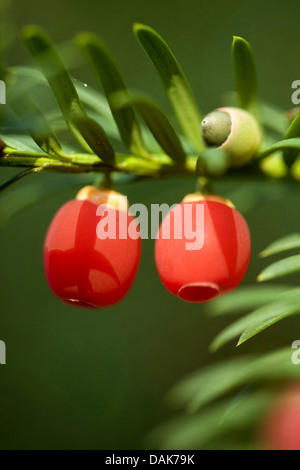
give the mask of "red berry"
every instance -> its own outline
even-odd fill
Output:
[[[161,224],[155,248],[155,259],[159,275],[166,288],[173,294],[188,302],[205,302],[235,289],[241,282],[246,272],[250,258],[251,245],[250,236],[247,224],[242,216],[228,200],[215,196],[207,196],[189,195],[168,214]],[[188,226],[194,230],[200,241],[202,236],[203,247],[194,245],[196,249],[187,248],[191,242],[190,235],[186,233]],[[170,226],[170,240],[163,236],[163,230],[167,233]],[[179,223],[182,233],[182,238],[175,234],[178,230]],[[183,214],[191,215],[188,220]]]
[[[137,272],[141,250],[141,240],[139,235],[136,240],[128,236],[128,229],[130,224],[135,224],[135,220],[127,211],[127,207],[120,207],[120,210],[105,206],[107,213],[103,213],[102,217],[107,216],[108,211],[115,211],[116,221],[116,227],[123,231],[127,236],[120,240],[118,229],[115,238],[98,239],[97,228],[101,218],[96,212],[100,204],[112,204],[116,207],[116,202],[120,199],[118,193],[97,190],[89,187],[83,189],[78,195],[76,200],[71,200],[62,207],[54,217],[47,234],[44,247],[44,264],[46,276],[51,289],[61,300],[70,304],[84,307],[103,308],[119,302],[128,292],[133,283]]]
[[[296,383],[284,389],[272,404],[260,427],[258,439],[259,445],[268,450],[300,450],[300,383]]]

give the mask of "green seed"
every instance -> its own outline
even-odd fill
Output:
[[[207,146],[220,146],[226,141],[230,134],[231,130],[231,119],[229,114],[223,111],[214,111],[206,116],[203,120],[201,124],[201,130],[202,136]]]

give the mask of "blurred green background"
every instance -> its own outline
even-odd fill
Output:
[[[77,310],[62,304],[51,294],[44,278],[42,262],[42,246],[47,227],[58,208],[75,194],[76,189],[69,188],[23,211],[7,223],[2,219],[0,234],[1,269],[0,280],[0,337],[7,345],[7,365],[0,368],[0,449],[145,449],[145,436],[172,413],[165,401],[165,394],[173,384],[190,372],[236,352],[232,344],[214,355],[208,353],[208,345],[228,320],[207,318],[205,306],[187,304],[175,298],[164,289],[157,275],[153,257],[153,241],[144,241],[142,260],[137,279],[130,293],[122,303],[105,311]],[[74,76],[96,87],[95,78],[79,55],[69,50],[69,41],[77,32],[87,30],[99,33],[108,41],[120,63],[129,87],[147,91],[171,111],[159,80],[131,32],[133,22],[145,23],[157,29],[170,44],[187,75],[203,110],[208,111],[222,104],[222,93],[233,88],[230,48],[233,34],[243,36],[252,44],[256,56],[261,96],[287,110],[291,107],[291,83],[300,77],[300,67],[298,58],[300,5],[298,0],[201,1],[197,0],[132,1],[116,0],[54,0],[50,3],[27,0],[23,2],[15,0],[11,6],[7,20],[16,37],[6,58],[8,65],[25,64],[30,59],[18,36],[21,27],[31,22],[46,28],[57,43],[66,44]],[[265,193],[262,182],[256,186],[243,182],[218,183],[214,189],[225,196],[231,196],[247,219],[252,234],[253,256],[244,284],[253,283],[258,272],[267,263],[257,258],[257,253],[273,240],[292,231],[299,231],[299,195],[277,182],[269,183],[264,186],[274,197],[251,208],[251,194]],[[189,178],[164,182],[145,182],[117,188],[126,192],[131,203],[175,203],[194,188],[194,181]],[[300,336],[299,321],[291,319],[264,333],[240,349],[263,352],[272,345],[289,344]],[[35,176],[52,184],[55,189],[57,175]],[[7,192],[4,200],[0,200],[1,214],[5,213],[8,196]],[[0,180],[7,178],[13,171],[1,170]]]

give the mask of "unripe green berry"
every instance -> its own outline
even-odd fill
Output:
[[[246,111],[239,108],[229,107],[225,108],[220,108],[208,114],[203,120],[201,126],[201,131],[204,142],[207,146],[214,146],[225,150],[229,158],[229,165],[232,167],[239,167],[244,165],[252,159],[259,149],[262,138],[260,127],[254,117]]]

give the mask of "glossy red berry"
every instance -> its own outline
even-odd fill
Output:
[[[216,196],[209,196],[189,195],[166,216],[161,225],[155,247],[155,259],[159,275],[166,288],[173,294],[188,302],[204,302],[231,291],[239,285],[245,275],[250,259],[251,244],[249,230],[245,220],[229,201]],[[193,235],[196,242],[197,233],[198,243],[191,244]]]
[[[137,238],[128,237],[128,231],[130,224],[135,224],[135,219],[128,214],[127,205],[122,207],[118,206],[119,202],[123,200],[117,192],[101,191],[91,187],[86,187],[78,195],[77,199],[69,201],[56,214],[49,228],[44,245],[44,266],[47,280],[52,291],[64,302],[77,306],[99,308],[110,306],[120,301],[128,292],[134,281],[139,264],[141,249],[141,240],[137,229]],[[114,239],[110,234],[107,239],[99,239],[98,229],[100,221],[114,212],[117,228]],[[102,203],[101,216],[97,215],[97,210]],[[121,230],[123,234],[123,238],[118,237]]]
[[[267,414],[263,419],[263,423],[260,425],[258,440],[260,447],[269,450],[300,450],[300,383],[298,382],[288,386],[283,390],[282,390],[279,396],[273,401]]]

